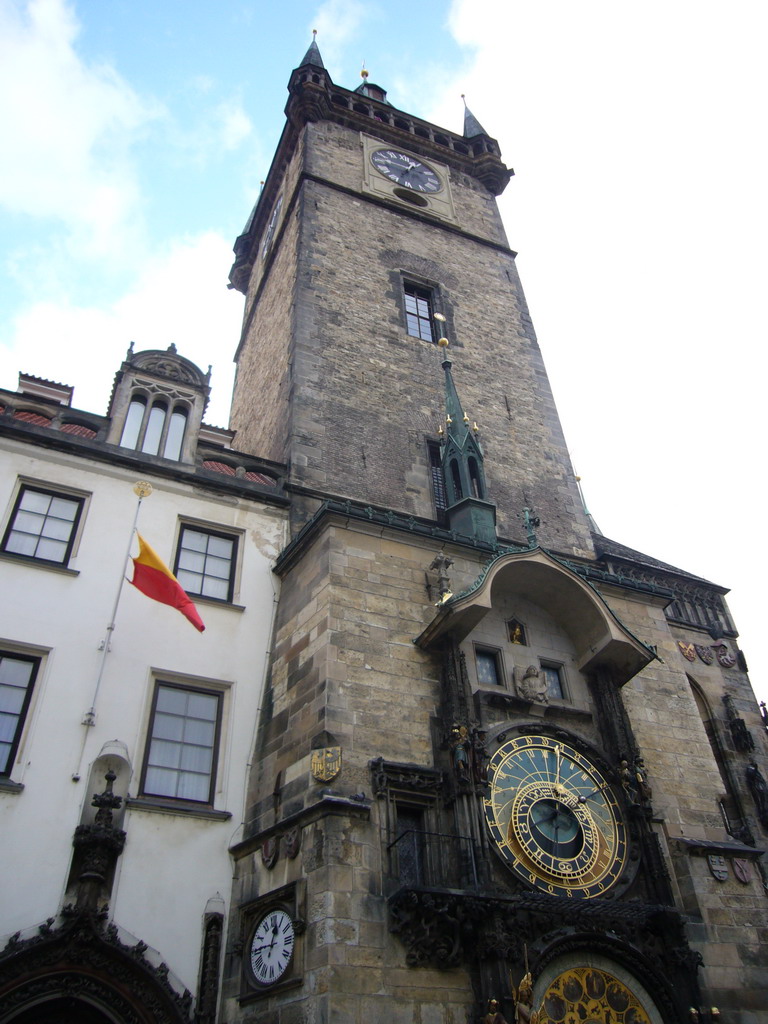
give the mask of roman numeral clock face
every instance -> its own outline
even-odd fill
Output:
[[[526,883],[551,894],[577,898],[595,898],[608,891],[619,879],[627,859],[626,828],[618,802],[606,780],[594,765],[573,747],[545,736],[524,736],[505,742],[492,757],[489,765],[490,797],[484,801],[488,828],[498,851],[515,874]]]
[[[260,985],[269,986],[280,980],[286,972],[292,957],[295,939],[295,930],[290,917],[285,911],[276,909],[266,914],[259,922],[253,934],[250,949],[250,963],[254,978]]]
[[[434,193],[440,191],[442,187],[440,179],[434,171],[422,162],[411,156],[400,151],[388,149],[378,149],[371,156],[371,162],[378,171],[387,178],[402,188],[421,193]]]

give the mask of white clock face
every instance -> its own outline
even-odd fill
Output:
[[[288,914],[284,910],[275,909],[266,914],[257,925],[251,943],[250,956],[251,968],[256,981],[263,985],[271,985],[278,981],[286,972],[292,956],[295,938],[294,926]]]

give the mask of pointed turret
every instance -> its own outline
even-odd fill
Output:
[[[479,135],[489,135],[469,109],[466,103],[464,95],[461,96],[464,103],[464,125],[463,134],[465,138],[473,138]]]
[[[445,428],[440,430],[443,440],[441,458],[448,502],[446,513],[450,528],[463,535],[472,537],[481,542],[492,545],[496,543],[496,509],[494,504],[488,501],[483,466],[484,457],[478,437],[479,427],[464,411],[452,375],[452,362],[447,358],[441,363],[445,376]],[[443,348],[447,347],[447,339],[441,338],[439,342]]]
[[[316,41],[316,30],[313,30],[313,39],[299,67],[303,67],[307,65],[313,65],[325,70],[323,61],[318,47]]]

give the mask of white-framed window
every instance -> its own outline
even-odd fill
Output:
[[[158,679],[155,684],[140,786],[141,796],[163,798],[213,805],[221,734],[224,692],[218,689]]]
[[[185,591],[192,596],[204,597],[224,602],[231,602],[234,594],[238,560],[239,536],[195,523],[181,522],[174,567],[174,573]]]
[[[2,542],[2,552],[53,565],[66,566],[71,556],[77,533],[85,500],[84,496],[60,491],[54,487],[22,482]]]

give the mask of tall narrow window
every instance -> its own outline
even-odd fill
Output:
[[[487,648],[477,648],[475,652],[477,679],[480,686],[497,686],[502,685],[502,675],[500,664],[499,652],[493,649]]]
[[[406,886],[416,886],[424,883],[424,833],[423,812],[419,809],[398,805],[397,810],[395,847],[397,852],[397,863],[400,884]]]
[[[475,498],[482,499],[485,497],[481,478],[477,462],[474,458],[469,458],[468,465],[470,480],[472,491]]]
[[[185,410],[177,406],[173,411],[170,418],[166,440],[163,454],[165,458],[178,461],[180,457],[187,420],[187,415]]]
[[[434,508],[437,521],[441,523],[445,522],[445,514],[448,504],[441,455],[441,446],[435,442],[428,441],[428,451],[430,475]]]
[[[39,663],[38,659],[8,653],[0,653],[0,776],[9,774],[15,757],[28,708]]]
[[[450,462],[450,470],[454,493],[456,501],[460,500],[463,496],[461,477],[458,463],[454,458]]]
[[[147,795],[211,803],[213,798],[220,718],[221,694],[158,682],[155,695],[142,783],[142,794]]]
[[[403,284],[407,332],[410,336],[431,342],[435,341],[433,322],[433,306],[431,290],[419,287],[410,283],[406,282]]]
[[[120,442],[121,446],[126,448],[135,449],[137,445],[140,431],[146,410],[146,399],[141,396],[134,396],[131,401],[125,422]]]
[[[155,455],[158,454],[159,448],[167,413],[167,409],[164,403],[154,403],[150,411],[141,449],[144,453]]]

